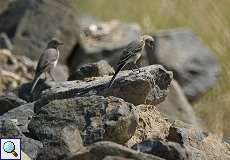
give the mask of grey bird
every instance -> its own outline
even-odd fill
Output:
[[[136,66],[136,63],[141,56],[142,53],[144,49],[146,44],[151,48],[153,48],[153,45],[154,41],[153,37],[152,37],[148,35],[143,35],[137,40],[135,40],[129,43],[125,49],[123,50],[122,55],[117,65],[117,69],[110,82],[108,86],[109,89],[112,85],[117,75],[122,69],[124,67],[128,64],[131,63],[133,63],[138,70],[140,69]]]
[[[45,78],[47,78],[47,73],[49,74],[53,81],[54,79],[54,78],[51,72],[51,71],[56,65],[58,61],[59,57],[59,52],[58,47],[59,45],[63,45],[63,43],[61,43],[57,40],[54,39],[50,41],[47,46],[43,53],[42,53],[40,57],[36,68],[34,77],[31,90],[30,91],[31,94],[33,92],[38,81],[43,73],[45,73]]]

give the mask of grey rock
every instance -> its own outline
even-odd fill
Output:
[[[0,111],[0,115],[1,115],[8,111],[17,107],[21,105],[26,104],[26,101],[23,100],[14,95],[7,95],[3,96],[0,96],[0,105],[1,107]]]
[[[139,38],[140,34],[140,28],[138,24],[128,23],[122,23],[117,21],[103,22],[95,22],[95,20],[91,20],[87,17],[85,19],[81,18],[79,23],[80,23],[82,35],[82,45],[76,46],[75,49],[69,59],[69,67],[71,72],[75,71],[78,67],[84,64],[98,61],[104,59],[109,62],[112,66],[115,66],[121,54],[121,52],[130,42]]]
[[[154,155],[168,160],[180,160],[189,159],[188,154],[185,148],[179,144],[178,143],[170,142],[165,142],[161,140],[155,139],[147,139],[138,144],[134,145],[132,148],[141,152]]]
[[[167,137],[165,138],[169,141],[175,142],[180,144],[183,145],[189,145],[194,146],[191,144],[201,145],[203,141],[208,135],[203,131],[189,124],[184,123],[184,122],[176,120],[172,125],[171,125],[169,129],[169,133]]]
[[[156,40],[156,44],[154,52],[147,47],[148,60],[150,60],[150,64],[161,64],[168,69],[172,70],[174,73],[174,78],[178,81],[182,88],[187,98],[191,101],[196,100],[215,84],[219,76],[220,71],[220,67],[214,55],[212,50],[199,40],[197,36],[189,29],[177,29],[175,30],[171,30],[159,33],[153,35]]]
[[[22,149],[26,154],[30,156],[30,158],[34,159],[36,158],[39,151],[43,146],[42,146],[41,142],[38,141],[27,137],[24,135],[22,133],[16,124],[12,119],[8,119],[4,118],[5,119],[0,119],[0,137],[3,138],[21,138],[21,143]]]
[[[103,160],[133,160],[135,159],[126,158],[118,156],[105,156],[107,157],[103,158]]]
[[[80,133],[77,128],[66,126],[68,127],[64,127],[61,131],[60,137],[56,138],[58,139],[54,139],[44,142],[43,141],[44,146],[42,150],[39,153],[36,159],[39,160],[45,160],[43,159],[50,160],[62,159],[65,157],[72,155],[72,154],[77,152],[83,148],[83,145]]]
[[[169,93],[165,100],[161,103],[157,107],[160,112],[165,115],[172,120],[180,120],[187,123],[192,124],[196,126],[200,126],[199,123],[199,121],[195,114],[193,110],[193,108],[186,98],[183,91],[182,90],[178,83],[174,80],[173,80],[169,88]]]
[[[95,77],[99,77],[107,75],[112,75],[114,73],[114,69],[109,65],[107,61],[103,60],[93,63],[84,65],[74,72],[72,73],[68,79],[69,80],[82,80],[86,78]]]
[[[25,12],[17,22],[17,25],[14,37],[13,36],[14,48],[13,52],[17,54],[23,54],[28,57],[32,59],[37,59],[42,52],[46,46],[48,41],[54,37],[61,40],[65,45],[60,49],[61,53],[60,55],[59,62],[65,63],[71,52],[75,46],[79,41],[79,34],[80,30],[78,25],[76,16],[71,6],[71,0],[64,0],[66,1],[58,0],[47,1],[43,0],[28,0],[27,6],[19,11]]]
[[[35,112],[37,113],[30,122],[28,127],[33,137],[42,141],[52,139],[56,137],[60,137],[61,129],[66,126],[70,125],[80,130],[82,138],[83,138],[84,144],[90,144],[100,140],[106,140],[115,141],[123,144],[132,137],[136,129],[137,123],[137,118],[133,104],[128,103],[123,100],[118,98],[112,97],[105,98],[101,96],[90,96],[88,97],[81,97],[65,99],[49,101],[46,105],[38,103],[35,104]]]
[[[1,33],[0,36],[0,48],[3,49],[7,49],[12,50],[13,48],[13,46],[10,40],[6,34],[5,33]]]
[[[135,160],[163,160],[162,158],[152,155],[139,152],[136,151],[128,148],[124,146],[114,143],[115,142],[101,141],[103,142],[99,142],[95,143],[88,147],[87,148],[86,150],[76,153],[76,155],[72,156],[71,155],[68,159],[67,157],[66,160],[101,160],[107,156],[117,156]]]
[[[3,119],[10,119],[14,121],[16,126],[20,129],[21,132],[25,134],[28,133],[28,129],[27,128],[31,118],[32,118],[32,117],[34,113],[34,103],[29,103],[22,105],[9,111],[5,113],[1,116],[0,115],[0,120]]]
[[[108,84],[111,79],[111,76],[107,76],[90,79],[86,81],[75,81],[63,82],[52,84],[50,84],[51,89],[44,91],[41,95],[40,103],[42,103],[51,100],[58,99],[71,98],[81,96],[97,95],[118,97],[123,99],[126,101],[136,105],[139,104],[158,104],[164,100],[168,93],[168,88],[171,82],[172,78],[172,72],[165,70],[162,66],[158,65],[154,65],[141,68],[141,72],[124,71],[120,72],[111,88],[108,88]]]

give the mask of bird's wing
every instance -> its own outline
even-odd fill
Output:
[[[128,46],[123,50],[122,55],[120,58],[118,65],[118,66],[124,63],[125,62],[131,57],[135,55],[136,55],[136,53],[140,52],[143,48],[144,43],[143,41],[135,40],[128,44]]]
[[[58,57],[58,51],[56,49],[50,48],[51,49],[46,49],[40,57],[39,59],[35,73],[35,75],[41,74],[43,72],[47,69],[47,67],[51,65],[57,61]]]

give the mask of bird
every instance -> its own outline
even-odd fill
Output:
[[[155,39],[151,36],[147,35],[144,35],[140,37],[140,38],[129,43],[126,48],[122,51],[122,54],[118,63],[117,64],[117,69],[114,74],[112,78],[109,83],[108,87],[109,89],[112,85],[117,75],[122,69],[124,67],[128,64],[133,63],[138,70],[140,71],[136,64],[136,63],[141,56],[142,53],[144,49],[146,44],[151,48],[153,48],[154,40]]]
[[[55,39],[51,39],[53,40],[49,41],[47,46],[39,58],[36,68],[33,81],[32,83],[32,87],[31,88],[30,93],[34,93],[33,92],[38,81],[44,72],[45,74],[45,80],[47,77],[47,73],[48,73],[53,81],[54,81],[54,78],[51,72],[51,71],[57,64],[59,57],[59,53],[58,46],[62,45],[64,44]]]

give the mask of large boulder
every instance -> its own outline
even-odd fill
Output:
[[[58,100],[54,100],[49,102],[45,105],[37,104],[35,111],[36,113],[30,122],[29,127],[30,132],[34,138],[43,141],[52,139],[60,137],[61,129],[70,125],[80,130],[82,138],[83,138],[84,144],[90,144],[97,141],[102,140],[107,140],[114,141],[118,143],[124,143],[130,139],[134,133],[136,129],[137,123],[137,118],[135,110],[134,105],[128,103],[123,100],[118,98],[112,97],[105,98],[101,96],[91,96],[87,97],[81,97],[65,99]]]
[[[87,81],[74,81],[55,83],[48,83],[48,82],[43,85],[39,86],[38,92],[35,90],[34,94],[39,94],[43,88],[49,87],[51,88],[42,92],[40,102],[57,99],[71,98],[81,96],[97,95],[108,96],[113,96],[121,98],[128,102],[129,102],[135,105],[147,103],[145,104],[158,104],[164,100],[168,93],[168,88],[171,82],[173,74],[169,71],[165,70],[162,66],[158,65],[151,65],[153,66],[142,67],[140,72],[137,71],[135,72],[128,70],[120,72],[113,84],[109,89],[108,86],[110,79],[111,81],[111,76],[107,76],[88,79]]]
[[[218,78],[219,74],[220,67],[216,59],[212,50],[199,40],[199,39],[191,30],[187,29],[176,29],[178,30],[173,30],[157,33],[152,36],[156,39],[156,43],[154,51],[147,47],[146,46],[148,58],[151,64],[161,64],[174,72],[174,78],[178,81],[182,88],[185,94],[190,101],[196,100],[198,98],[214,85]]]
[[[180,120],[194,125],[199,126],[199,121],[195,114],[193,110],[193,108],[185,96],[183,91],[179,85],[175,80],[173,80],[169,88],[169,93],[165,100],[157,106],[157,109],[163,114],[167,117],[172,120]]]
[[[116,20],[114,20],[107,22],[102,22],[96,21],[84,16],[79,22],[81,27],[82,37],[82,44],[75,47],[72,54],[69,59],[69,66],[71,71],[75,70],[80,66],[84,64],[98,61],[104,59],[110,63],[114,67],[119,59],[122,50],[132,41],[138,39],[141,33],[139,25],[131,23],[122,23]]]
[[[61,63],[65,63],[68,57],[75,46],[79,41],[79,34],[80,32],[75,13],[71,5],[71,0],[64,0],[66,1],[58,0],[47,1],[43,0],[22,0],[13,2],[10,6],[9,9],[0,15],[0,31],[6,32],[12,38],[14,46],[14,54],[22,54],[32,59],[37,59],[43,50],[46,46],[48,41],[55,37],[61,41],[65,44],[61,49],[60,60]]]

